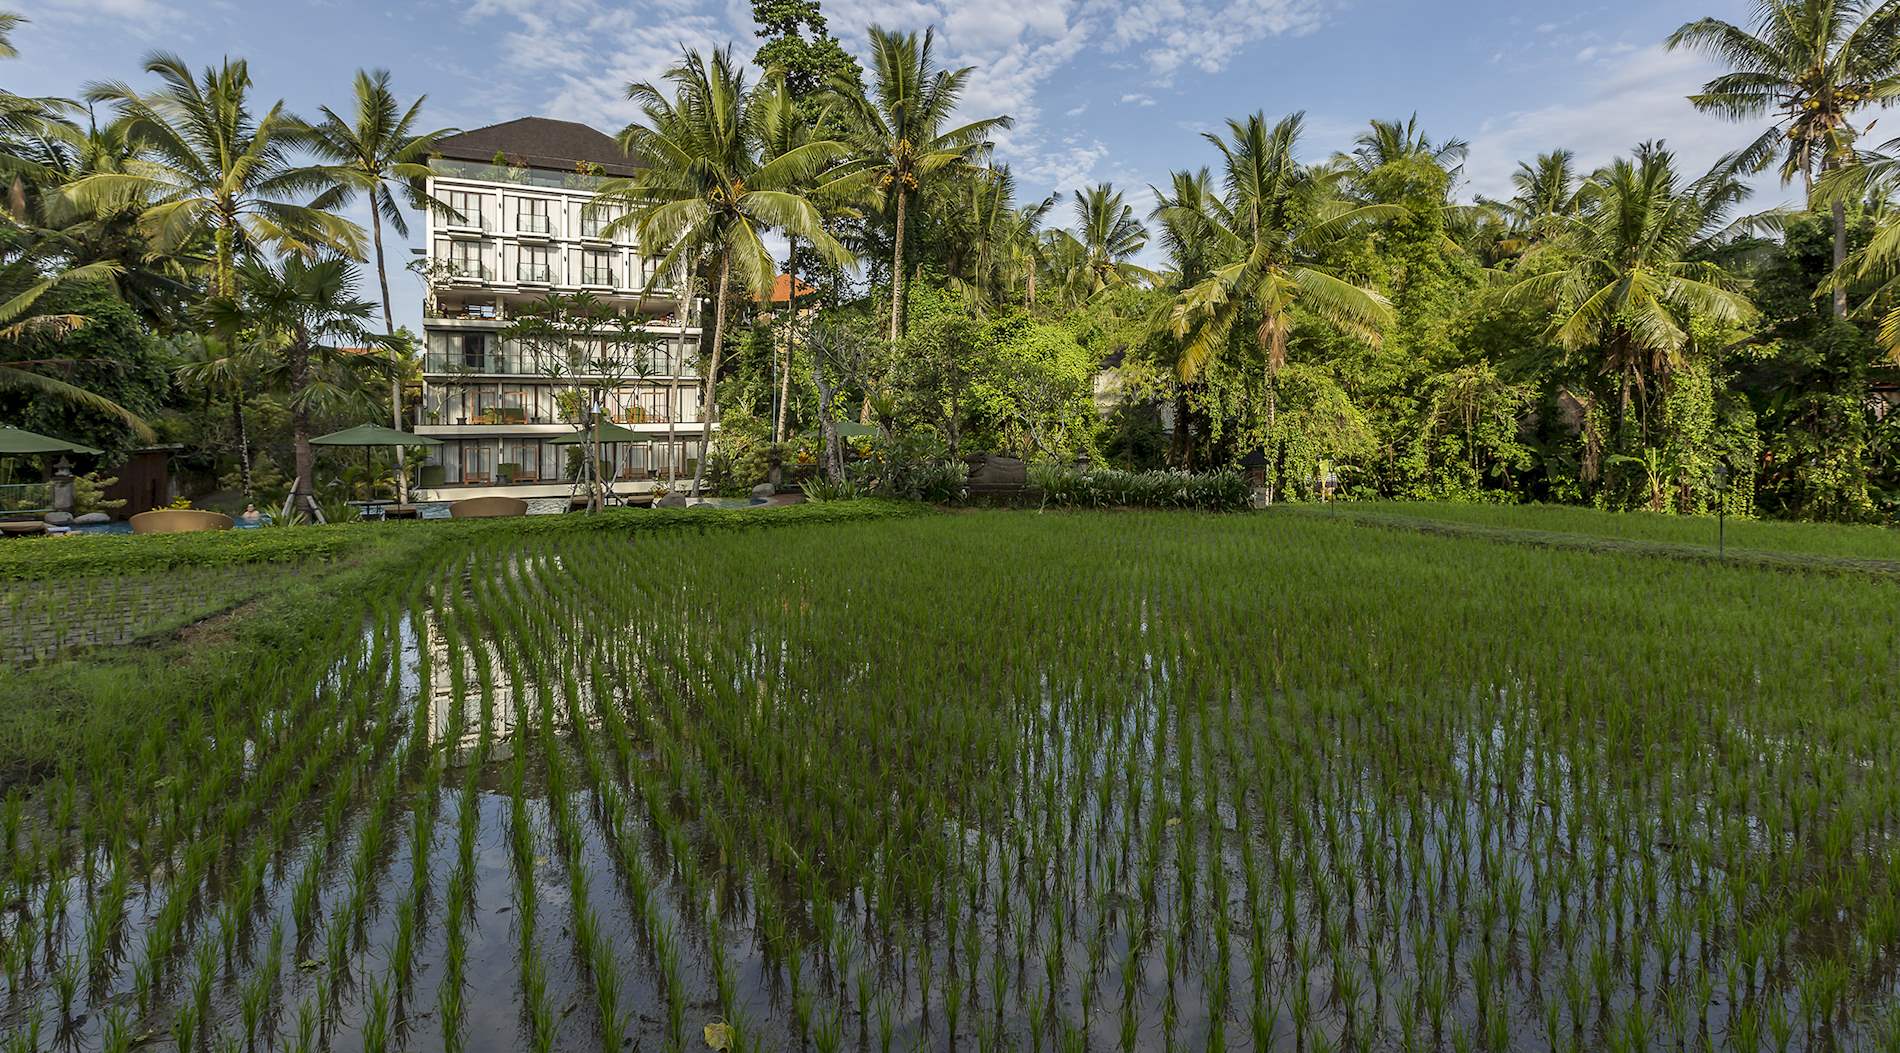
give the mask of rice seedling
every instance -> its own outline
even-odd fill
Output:
[[[245,673],[251,689],[133,740],[90,747],[36,789],[0,800],[4,1029],[22,1028],[30,1010],[102,1028],[108,998],[130,992],[153,1028],[193,1042],[318,1046],[335,1023],[358,1031],[345,1045],[399,1046],[410,986],[426,982],[443,1048],[468,1048],[471,992],[518,991],[523,1046],[681,1048],[715,1010],[739,1046],[915,1045],[1325,1048],[1874,1047],[1900,984],[1900,886],[1893,842],[1900,795],[1879,779],[1900,742],[1879,715],[1896,671],[1886,584],[1375,529],[1317,516],[977,516],[746,534],[611,536],[564,530],[505,544],[474,540],[397,574],[358,624]],[[295,1036],[272,1032],[277,998],[299,1002]]]

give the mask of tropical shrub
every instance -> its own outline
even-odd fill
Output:
[[[1173,471],[1147,471],[1135,472],[1112,469],[1081,469],[1058,464],[1040,464],[1029,466],[1029,488],[1044,505],[1102,508],[1123,507],[1194,509],[1208,511],[1239,511],[1248,507],[1252,491],[1241,474],[1230,470],[1199,474]]]

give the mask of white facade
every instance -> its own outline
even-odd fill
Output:
[[[618,495],[650,493],[675,475],[688,479],[696,462],[702,403],[697,302],[682,317],[676,293],[658,283],[648,288],[657,258],[641,252],[630,231],[603,234],[612,214],[593,216],[586,210],[603,178],[579,172],[437,158],[426,188],[453,212],[431,210],[425,221],[424,253],[429,291],[424,307],[423,385],[414,430],[444,441],[432,451],[415,500],[437,501],[479,496],[560,497],[573,492],[578,448],[547,445],[547,440],[573,431],[574,383],[600,383],[600,377],[558,378],[527,348],[501,338],[512,317],[549,293],[591,293],[607,306],[646,319],[641,329],[655,338],[605,394],[605,414],[615,422],[654,437],[650,444],[624,444],[604,449]]]

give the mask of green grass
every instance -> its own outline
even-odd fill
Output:
[[[779,520],[777,530],[622,529],[605,519],[390,535],[411,538],[233,620],[217,648],[163,651],[189,672],[146,669],[161,702],[138,722],[133,687],[80,679],[114,699],[12,812],[1,898],[77,955],[76,1040],[87,1049],[104,1037],[91,993],[117,990],[130,1034],[223,1027],[211,1042],[291,1046],[293,1023],[364,1046],[452,1047],[477,1038],[520,1048],[693,1048],[707,1024],[729,1025],[742,1048],[1202,1049],[1238,1042],[1315,1049],[1723,1048],[1747,1035],[1792,1049],[1875,1048],[1891,1040],[1900,970],[1900,797],[1893,581],[1374,527],[1337,515],[987,512],[933,516],[876,505]],[[4,969],[24,993],[0,1007],[0,1030],[61,1022],[59,970],[9,954]],[[86,895],[44,910],[45,890],[87,868]]]

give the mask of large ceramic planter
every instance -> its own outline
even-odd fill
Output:
[[[459,500],[450,504],[451,518],[483,518],[521,516],[527,514],[527,502],[521,499],[503,496],[491,496]]]
[[[233,528],[233,521],[230,516],[211,511],[191,509],[156,509],[133,515],[129,522],[135,534],[187,533],[192,532],[227,530]]]

